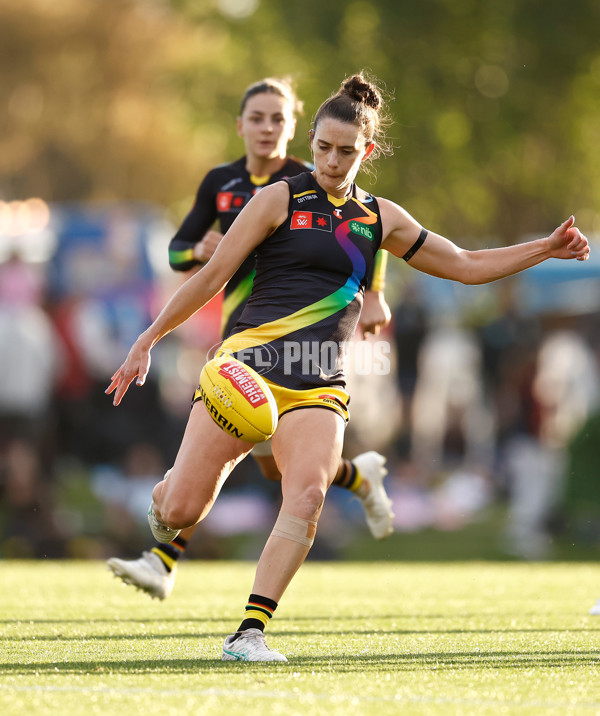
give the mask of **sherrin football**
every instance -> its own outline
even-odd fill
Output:
[[[278,419],[278,410],[273,394],[262,377],[250,367],[227,354],[212,359],[204,365],[200,377],[200,396],[215,423],[228,434],[248,442],[258,443],[269,439],[276,430]]]

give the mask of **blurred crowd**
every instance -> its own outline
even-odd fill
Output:
[[[173,462],[202,363],[219,338],[219,302],[211,304],[157,347],[147,385],[131,391],[118,409],[103,392],[128,347],[182,279],[168,270],[166,249],[172,228],[158,214],[133,208],[105,209],[90,216],[84,207],[57,208],[48,229],[55,236],[46,256],[30,260],[14,237],[0,256],[0,556],[7,558],[50,557],[98,558],[137,554],[148,542],[146,512],[152,488]],[[404,272],[391,278],[392,324],[380,335],[366,340],[389,343],[390,371],[384,376],[364,369],[350,373],[351,417],[344,453],[348,457],[372,448],[386,455],[390,472],[386,484],[394,505],[398,533],[423,529],[458,530],[499,503],[506,513],[499,541],[505,554],[526,559],[551,558],[553,525],[574,483],[576,491],[596,477],[573,469],[572,442],[600,457],[600,436],[595,419],[600,407],[600,304],[565,301],[557,307],[553,281],[541,284],[545,302],[526,301],[518,282],[508,279],[487,290],[485,310],[473,310],[473,292],[463,302],[435,299],[434,279]],[[238,465],[188,554],[202,558],[251,556],[277,511],[278,486],[263,479],[250,458]],[[368,538],[355,500],[332,490],[321,523],[314,556],[334,557],[350,539]],[[600,539],[592,528],[589,539]]]

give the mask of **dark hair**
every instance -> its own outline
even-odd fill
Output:
[[[345,79],[337,92],[324,101],[317,111],[312,126],[316,130],[318,123],[321,119],[330,118],[343,122],[354,124],[361,128],[366,144],[375,143],[375,148],[369,159],[373,159],[383,153],[390,154],[392,149],[385,139],[384,129],[389,123],[382,91],[361,72]]]
[[[253,96],[264,93],[271,93],[276,94],[284,98],[290,102],[294,114],[302,112],[303,104],[298,98],[289,80],[281,78],[265,78],[249,86],[246,90],[242,98],[240,108],[240,116],[245,108],[247,101]]]

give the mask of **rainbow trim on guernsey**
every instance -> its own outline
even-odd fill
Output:
[[[264,344],[316,323],[348,306],[356,297],[366,270],[365,258],[351,240],[350,224],[357,222],[373,226],[377,221],[377,215],[354,197],[351,200],[356,202],[366,213],[365,217],[353,218],[342,222],[335,230],[335,238],[341,247],[351,260],[353,271],[343,286],[328,296],[285,317],[235,334],[223,343],[222,349],[228,352],[251,348]]]
[[[247,300],[251,293],[256,270],[252,270],[245,278],[241,279],[237,286],[224,298],[222,308],[221,329],[221,334],[223,334],[230,318],[234,311],[243,303]]]

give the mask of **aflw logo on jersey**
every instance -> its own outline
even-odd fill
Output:
[[[216,200],[217,210],[221,212],[235,212],[240,211],[250,198],[250,194],[239,192],[218,192]]]
[[[294,211],[292,215],[290,228],[293,230],[296,229],[315,229],[332,232],[331,215],[316,212],[300,211]]]

